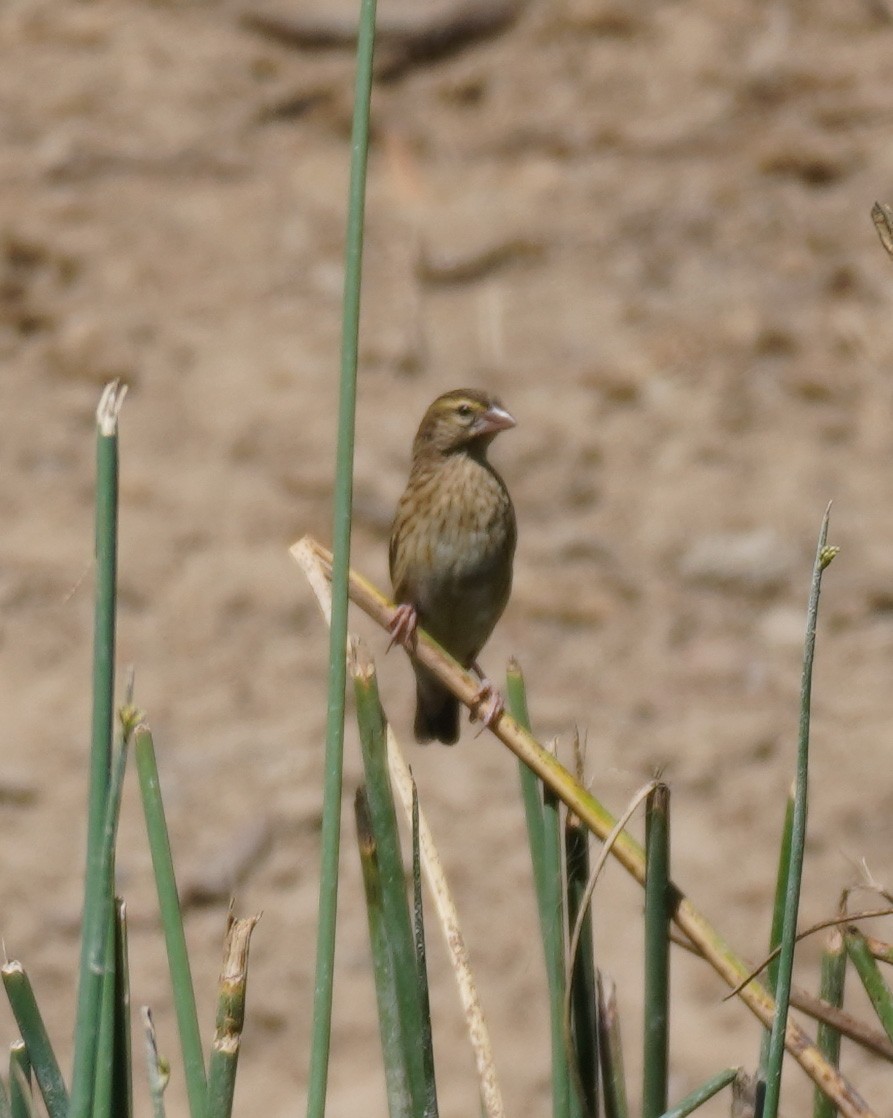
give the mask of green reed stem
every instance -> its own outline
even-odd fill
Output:
[[[110,905],[107,912],[104,945],[105,958],[103,966],[103,978],[98,1032],[91,1118],[117,1118],[117,1111],[113,1110],[112,1090],[115,1056],[114,1050],[115,998],[116,978],[115,974],[114,911]]]
[[[369,807],[365,787],[361,786],[355,795],[355,812],[357,835],[365,893],[376,996],[390,1118],[412,1118],[411,1098],[400,1023],[399,1001],[394,973],[394,964],[387,937],[377,846],[369,817]]]
[[[424,1032],[416,955],[396,814],[388,772],[386,730],[378,692],[374,667],[370,661],[353,667],[358,722],[362,748],[370,826],[375,839],[379,864],[385,934],[392,956],[404,1060],[414,1116],[423,1116],[433,1088],[426,1081],[421,1039]]]
[[[846,951],[859,976],[882,1026],[888,1037],[893,1041],[893,996],[882,976],[879,968],[862,933],[852,927],[845,934]]]
[[[546,903],[546,880],[547,872],[545,864],[543,827],[543,810],[540,778],[520,759],[518,763],[527,827],[534,881],[542,936],[545,938],[548,921]],[[508,709],[519,725],[529,732],[531,727],[526,696],[526,687],[522,671],[517,661],[511,659],[507,671],[507,695]]]
[[[762,1118],[777,1118],[780,1096],[786,1029],[790,997],[797,922],[805,848],[807,813],[809,751],[812,676],[819,600],[823,572],[836,553],[836,549],[827,547],[830,505],[823,518],[814,564],[808,610],[801,687],[800,714],[791,843],[791,867],[788,878],[780,953],[779,957],[775,1008],[766,1075],[766,1093]]]
[[[572,962],[571,983],[571,1019],[575,1074],[584,1113],[589,1118],[596,1118],[598,1111],[598,1044],[597,991],[593,941],[591,907],[583,915],[576,957]],[[565,859],[566,865],[568,926],[573,930],[579,918],[590,873],[589,832],[573,814],[568,811],[565,823]]]
[[[642,1118],[657,1118],[667,1109],[669,1040],[669,957],[671,910],[669,839],[669,788],[664,784],[658,784],[648,797],[646,808],[645,952],[645,1004]]]
[[[571,1086],[564,1032],[565,962],[563,919],[561,844],[561,826],[558,799],[523,762],[519,760],[519,772],[525,809],[549,990],[552,1063],[553,1118],[568,1118],[571,1114]],[[524,679],[518,662],[511,660],[507,674],[507,694],[509,710],[518,723],[529,730],[530,724]]]
[[[129,727],[125,726],[121,736],[107,797],[106,812],[98,870],[98,881],[102,887],[85,907],[83,926],[83,943],[90,972],[99,978],[98,990],[100,997],[96,1005],[94,1019],[82,1023],[81,1027],[91,1034],[82,1050],[82,1060],[87,1061],[92,1052],[92,1064],[75,1062],[70,1118],[78,1114],[85,1118],[100,1118],[111,1111],[111,1071],[113,1062],[115,961],[114,938],[114,873],[115,849],[129,742]],[[76,1111],[75,1088],[79,1083],[77,1103],[83,1109]],[[88,1082],[83,1078],[89,1068],[93,1079]]]
[[[8,1097],[0,1080],[0,1118],[29,1118],[33,1111],[33,1098],[31,1090],[31,1066],[26,1045],[19,1039],[10,1046],[9,1085],[9,1093]]]
[[[69,1118],[69,1096],[29,979],[21,964],[11,960],[0,968],[0,974],[21,1036],[27,1048],[33,1071],[50,1118]]]
[[[96,906],[105,905],[104,921],[111,906],[112,887],[102,876],[111,864],[104,861],[103,842],[111,769],[116,610],[118,489],[118,415],[125,391],[116,381],[105,388],[97,412],[95,519],[95,549],[96,571],[93,656],[93,695],[84,916],[75,1025],[71,1107],[71,1118],[89,1118],[92,1108],[103,979],[103,967],[95,965],[95,944],[87,940],[87,928],[96,929],[99,916],[93,912]]]
[[[791,868],[791,843],[795,788],[792,786],[787,800],[780,847],[769,949],[770,960],[765,973],[765,982],[767,990],[774,998],[778,973],[778,948],[782,935],[786,897]],[[763,1028],[760,1055],[760,1074],[765,1080],[771,1037],[771,1028]]]
[[[112,1085],[113,1111],[115,1118],[129,1118],[133,1114],[132,1053],[130,1014],[129,962],[127,932],[126,903],[119,897],[115,897],[114,945],[115,957],[114,971],[116,980],[114,1022],[114,1076]]]
[[[215,1034],[209,1061],[208,1082],[208,1118],[229,1118],[232,1114],[237,1071],[244,1025],[247,990],[247,976],[250,939],[260,916],[237,919],[229,915],[224,947],[224,959],[218,983]]]
[[[365,191],[368,153],[376,0],[361,0],[356,61],[356,75],[346,240],[345,281],[343,302],[339,412],[333,518],[333,547],[332,606],[329,655],[327,717],[316,966],[307,1109],[308,1118],[324,1118],[331,1033],[342,790],[349,562],[350,555],[357,372]]]
[[[206,1118],[207,1084],[194,991],[176,883],[169,836],[160,789],[160,783],[152,735],[147,725],[143,722],[134,729],[135,756],[167,954],[182,1054],[190,1114],[191,1118]]]
[[[566,958],[563,913],[564,891],[564,878],[561,856],[561,839],[562,829],[559,800],[552,790],[543,785],[543,851],[546,874],[544,899],[546,916],[544,943],[549,994],[551,1047],[552,1051],[552,1080],[553,1118],[570,1118],[579,1112],[578,1099],[572,1088],[564,1024],[564,1011],[566,991]]]

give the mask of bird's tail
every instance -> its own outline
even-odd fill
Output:
[[[448,745],[455,744],[459,737],[460,717],[460,705],[458,699],[428,672],[418,667],[416,672],[417,686],[417,701],[414,727],[415,739],[421,744],[436,740]]]

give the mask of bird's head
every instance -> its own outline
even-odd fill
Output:
[[[457,389],[441,395],[430,406],[424,416],[415,439],[413,449],[414,457],[433,453],[444,455],[462,451],[482,456],[493,439],[500,431],[515,427],[516,421],[495,396],[473,389]]]

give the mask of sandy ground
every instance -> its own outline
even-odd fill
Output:
[[[675,876],[743,954],[759,958],[766,940],[777,836],[793,764],[803,624],[811,561],[823,509],[834,499],[831,540],[843,550],[826,577],[816,670],[811,811],[803,921],[828,916],[863,858],[884,882],[893,835],[890,727],[893,716],[893,493],[891,403],[893,272],[868,217],[875,198],[893,201],[893,28],[883,3],[560,0],[532,4],[494,39],[375,85],[356,471],[355,564],[384,584],[387,529],[419,415],[438,392],[466,383],[495,389],[520,421],[493,449],[516,501],[520,530],[514,598],[483,659],[493,675],[512,653],[525,665],[536,730],[567,745],[574,724],[586,728],[594,789],[615,810],[659,767],[673,784]],[[238,1113],[276,1117],[301,1112],[308,1064],[325,694],[326,633],[287,546],[306,531],[328,540],[352,70],[349,54],[294,49],[245,27],[239,3],[18,0],[0,13],[0,467],[0,736],[1,931],[8,953],[26,962],[60,1050],[70,1052],[86,790],[91,602],[93,414],[102,383],[121,375],[130,386],[122,421],[120,665],[136,664],[138,700],[154,727],[181,880],[193,882],[260,826],[268,847],[238,891],[238,910],[265,913],[255,935]],[[458,897],[511,1116],[549,1113],[543,982],[514,760],[493,740],[466,733],[457,749],[412,749],[414,770]],[[330,1115],[385,1114],[365,928],[351,827],[346,824]],[[727,1063],[754,1066],[759,1031],[705,969],[680,958],[675,971],[674,1097]],[[179,1061],[136,789],[127,787],[118,871],[132,920],[133,1003],[153,1005],[164,1049]],[[613,871],[599,900],[598,955],[620,986],[631,1074],[636,1075],[641,992],[637,889]],[[451,977],[435,940],[431,952],[443,1115],[477,1112]],[[188,930],[206,1035],[210,1035],[225,903],[191,909]],[[411,721],[410,669],[395,653],[380,665],[388,712],[405,738]],[[889,1112],[891,1071],[848,1049],[845,1064],[879,1113]],[[806,1113],[807,1085],[793,1065],[786,1079],[787,1114]],[[797,977],[814,987],[818,943],[802,949]],[[350,731],[345,796],[350,804],[360,768]],[[168,1113],[185,1114],[182,1079],[174,1074]],[[382,660],[383,637],[355,619]]]

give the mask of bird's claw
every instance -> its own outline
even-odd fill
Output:
[[[505,703],[502,695],[486,677],[482,677],[480,687],[473,701],[475,709],[472,714],[473,720],[483,723],[476,736],[479,736],[486,728],[491,728],[505,710]]]
[[[412,648],[418,623],[418,611],[409,603],[403,603],[396,608],[391,621],[388,626],[388,632],[392,635],[387,651],[391,649],[395,644],[399,644],[409,650]]]

